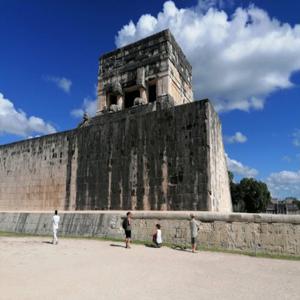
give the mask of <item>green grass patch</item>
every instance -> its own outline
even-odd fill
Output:
[[[240,255],[244,255],[252,257],[264,258],[277,259],[289,260],[296,261],[300,261],[300,256],[293,255],[279,254],[269,252],[265,252],[261,251],[256,252],[245,250],[240,250],[230,249],[211,247],[206,247],[201,246],[196,248],[201,251],[216,252],[217,252]]]
[[[258,251],[256,253],[252,251],[242,250],[227,249],[223,248],[211,247],[198,246],[197,249],[199,251],[216,252],[248,256],[252,257],[265,258],[287,260],[300,261],[300,256],[289,255]],[[66,239],[77,239],[105,241],[116,242],[124,242],[124,239],[118,238],[107,237],[91,236],[64,236],[60,235],[59,238]],[[0,237],[46,237],[52,239],[52,235],[46,234],[48,235],[40,235],[23,233],[9,232],[4,232],[0,231]],[[185,250],[189,251],[190,247],[187,247],[180,244],[168,243],[164,243],[163,246],[168,247],[174,249]],[[134,240],[132,244],[139,245],[150,245],[151,243],[150,241],[146,241]]]

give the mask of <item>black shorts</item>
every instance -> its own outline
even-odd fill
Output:
[[[126,238],[131,238],[131,230],[125,230],[125,234]]]
[[[194,237],[191,238],[191,243],[194,244],[196,243],[196,238]]]

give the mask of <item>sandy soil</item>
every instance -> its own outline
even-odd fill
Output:
[[[134,244],[132,249],[125,249],[121,243],[108,242],[92,240],[61,239],[59,245],[52,245],[47,238],[0,237],[0,299],[6,300],[63,299],[107,300],[114,299],[217,299],[300,299],[300,262],[258,258],[229,254],[206,252],[201,252],[196,254],[167,248],[156,249]]]

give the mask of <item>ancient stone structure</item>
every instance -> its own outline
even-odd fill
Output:
[[[200,212],[195,212],[195,216],[197,220],[201,221],[199,239],[199,244],[205,248],[237,250],[254,253],[269,253],[300,256],[300,216],[292,215],[288,216],[284,215],[252,214]],[[123,239],[124,233],[121,224],[126,212],[108,211],[104,212],[70,212],[60,213],[61,219],[59,235],[70,236],[104,237],[110,239]],[[189,226],[190,212],[142,212],[134,211],[133,216],[133,239],[150,243],[155,224],[160,223],[163,229],[163,238],[165,243],[186,246],[190,246],[190,230]],[[52,233],[51,213],[34,213],[16,212],[6,213],[0,212],[0,231],[41,235],[48,235]]]
[[[191,76],[191,68],[169,31],[165,31],[105,55],[100,59],[99,86],[99,111],[95,118],[85,118],[77,129],[6,145],[0,146],[0,210],[93,210],[97,209],[170,210],[199,210],[228,212],[232,211],[227,170],[222,140],[221,127],[217,114],[208,100],[192,101]]]
[[[165,30],[157,34],[106,54],[101,57],[100,61],[98,81],[98,92],[99,100],[98,111],[123,109],[137,105],[151,103],[155,102],[164,105],[165,102],[177,105],[191,102],[193,99],[191,78],[192,80],[192,68],[169,30]]]

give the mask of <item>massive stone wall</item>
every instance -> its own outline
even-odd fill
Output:
[[[155,112],[144,111],[143,109],[131,110],[130,114],[120,112],[113,115],[105,115],[101,118],[95,120],[93,125],[83,129],[78,140],[78,175],[77,180],[78,192],[76,201],[78,209],[124,209],[179,210],[189,209],[194,210],[207,210],[207,190],[208,180],[207,167],[208,161],[206,139],[207,131],[205,114],[208,103],[204,101],[172,108],[168,110],[159,110]]]
[[[34,139],[8,145],[0,146],[0,210],[35,210],[60,209],[67,210],[122,209],[145,210],[194,210],[231,211],[231,202],[219,120],[208,100],[160,110],[158,102],[113,113],[106,113],[91,120],[87,126],[75,130]]]
[[[213,248],[237,250],[255,253],[260,252],[300,256],[300,216],[249,214],[240,214],[236,213],[226,214],[206,212],[195,212],[196,220],[201,221],[200,230],[198,238],[200,246],[207,248]],[[65,236],[98,237],[123,239],[122,219],[125,215],[126,211],[108,211],[106,212],[68,212],[60,213],[61,219],[59,234]],[[150,243],[155,224],[161,223],[163,239],[165,243],[186,246],[190,246],[189,212],[137,212],[133,212],[133,239]],[[0,212],[0,231],[44,235],[52,235],[52,213],[6,213]]]
[[[76,174],[76,166],[77,160],[75,156],[76,146],[71,144],[76,132],[70,131],[28,140],[7,145],[0,146],[0,209],[27,210],[25,209],[40,210],[45,210],[57,207],[61,209],[74,209],[75,189],[74,174]]]
[[[223,143],[222,138],[222,133],[221,124],[219,121],[217,114],[212,107],[213,106],[208,106],[207,112],[207,125],[209,129],[207,136],[208,153],[209,157],[208,162],[208,173],[210,177],[208,189],[208,205],[209,203],[208,211],[232,211],[232,201],[223,201],[223,199],[227,199],[231,198],[230,191],[227,187],[229,186],[229,179],[227,171],[225,172],[223,171],[227,170],[227,165]]]

